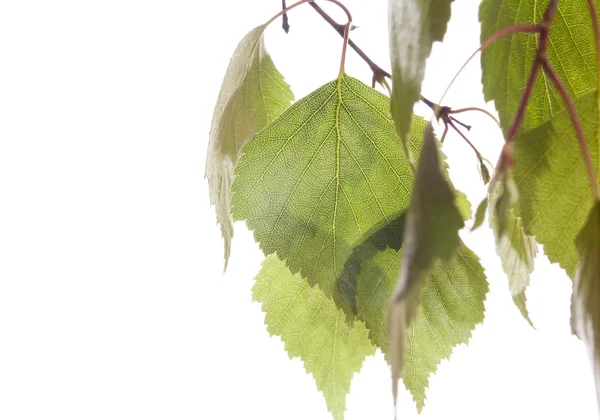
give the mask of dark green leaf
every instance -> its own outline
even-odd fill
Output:
[[[406,333],[417,311],[420,285],[428,276],[430,271],[438,259],[446,261],[452,258],[460,242],[458,232],[464,225],[463,219],[455,204],[454,192],[442,172],[436,143],[430,123],[425,130],[423,147],[418,164],[411,203],[407,216],[403,246],[404,262],[401,268],[397,287],[390,305],[389,320],[390,346],[390,360],[392,372],[394,399],[397,395],[397,381],[402,375],[406,346]]]

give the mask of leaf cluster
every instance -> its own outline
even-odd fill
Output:
[[[600,148],[597,44],[591,21],[597,23],[595,2],[534,2],[483,0],[480,7],[482,80],[485,99],[495,103],[507,142],[492,175],[476,147],[455,125],[454,111],[421,97],[421,84],[432,43],[443,40],[451,9],[451,0],[389,0],[391,76],[370,60],[348,37],[351,15],[341,3],[350,20],[345,26],[335,23],[316,3],[311,6],[344,37],[344,46],[352,46],[374,71],[373,80],[391,88],[388,96],[345,73],[343,53],[339,76],[297,101],[264,47],[264,28],[284,13],[289,31],[287,12],[307,1],[301,0],[247,34],[237,47],[226,74],[213,117],[206,170],[211,196],[224,239],[226,267],[235,220],[245,221],[266,256],[253,289],[253,299],[261,303],[269,333],[280,336],[290,357],[300,357],[321,391],[334,418],[344,418],[345,401],[354,373],[359,371],[365,358],[380,348],[391,367],[394,399],[401,378],[421,411],[430,375],[458,343],[467,343],[475,326],[483,321],[488,284],[478,257],[457,235],[471,216],[471,204],[452,184],[443,152],[430,124],[412,112],[415,102],[422,100],[432,107],[438,120],[457,131],[474,150],[488,195],[476,209],[472,230],[482,226],[488,213],[497,248],[515,305],[532,327],[526,304],[526,290],[540,243],[551,261],[559,263],[574,281],[572,330],[589,345],[596,372],[600,371],[600,294],[600,217],[596,173],[600,165]]]

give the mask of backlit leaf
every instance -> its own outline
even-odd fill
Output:
[[[335,303],[322,292],[318,286],[312,287],[298,274],[292,274],[284,262],[280,261],[275,254],[266,257],[253,289],[253,300],[262,303],[262,308],[265,313],[265,323],[270,334],[280,336],[290,357],[300,357],[307,372],[311,373],[315,379],[318,389],[323,393],[329,410],[335,419],[343,419],[346,406],[346,396],[350,390],[351,381],[354,373],[359,371],[365,358],[373,354],[375,350],[368,337],[368,333],[363,322],[355,322],[351,325],[347,324],[345,314],[336,308]]]
[[[512,180],[505,175],[491,193],[490,224],[495,235],[496,250],[501,260],[503,269],[508,278],[511,295],[515,304],[527,322],[533,327],[533,324],[529,316],[526,304],[526,297],[525,292],[530,282],[530,276],[534,269],[534,262],[537,251],[536,239],[524,233],[521,219],[514,215],[514,205],[517,198],[512,196],[515,192],[507,193],[507,191],[516,190],[513,186],[506,186],[512,184]],[[505,203],[497,203],[503,199]]]
[[[594,91],[597,84],[597,69],[594,38],[588,9],[586,1],[558,1],[558,10],[551,29],[551,40],[548,46],[548,55],[551,63],[562,79],[571,97],[576,99]],[[503,129],[507,129],[515,115],[524,90],[538,43],[536,34],[516,34],[499,39],[483,52],[481,58],[483,90],[486,101],[494,100]],[[480,5],[479,16],[481,23],[481,37],[482,41],[494,32],[517,23],[538,23],[542,18],[549,0],[536,1],[518,0],[483,0]],[[546,122],[565,106],[558,93],[543,71],[538,75],[532,96],[529,102],[521,130],[522,133]]]
[[[391,107],[398,134],[403,142],[407,143],[414,103],[419,100],[421,91],[421,84],[424,77],[426,60],[430,55],[433,42],[442,40],[446,31],[447,23],[450,18],[452,0],[389,0],[389,29],[390,49],[392,68],[392,94]]]
[[[571,322],[572,332],[585,342],[590,356],[596,383],[597,397],[600,397],[600,202],[596,202],[584,227],[577,237],[577,247],[580,259],[577,268],[574,281],[571,308]]]
[[[349,259],[371,233],[389,226],[391,235],[397,235],[397,230],[391,222],[409,206],[413,175],[405,155],[400,149],[389,113],[389,98],[351,77],[345,76],[323,86],[294,104],[270,125],[245,145],[235,172],[232,205],[234,220],[245,220],[266,255],[276,252],[294,273],[300,272],[312,285],[318,284],[323,292],[347,313],[356,313],[355,285],[343,283],[340,278]],[[418,155],[424,124],[423,119],[414,118],[411,146]]]
[[[448,262],[438,261],[420,289],[420,303],[416,316],[407,333],[408,338],[403,379],[406,386],[416,402],[419,411],[423,408],[430,375],[435,372],[441,360],[449,357],[454,346],[461,343],[467,343],[475,326],[484,320],[484,300],[489,287],[478,257],[462,243]],[[402,252],[397,249],[388,248],[363,265],[359,275],[358,306],[358,318],[364,321],[368,329],[370,338],[384,353],[389,361],[390,355],[390,347],[387,331],[387,304],[396,286],[402,260]]]
[[[516,138],[514,151],[515,165],[513,174],[517,190],[524,192],[519,195],[518,204],[514,209],[516,217],[521,217],[524,234],[535,237],[537,242],[543,245],[545,254],[549,257],[550,261],[559,263],[572,278],[578,261],[578,255],[574,240],[583,227],[592,208],[593,198],[578,142],[569,117],[565,111],[560,111],[548,122]],[[600,157],[598,141],[598,109],[595,92],[583,97],[576,101],[577,110],[582,123],[592,159],[597,170]]]
[[[488,205],[488,198],[486,197],[478,206],[476,212],[473,227],[472,225],[471,231],[473,231],[480,227],[485,219],[485,215],[487,211]]]
[[[214,112],[208,149],[205,176],[208,180],[211,204],[215,205],[217,218],[224,241],[225,268],[229,259],[231,242],[233,234],[233,223],[230,213],[231,185],[233,181],[233,170],[239,158],[239,151],[243,144],[269,123],[291,104],[293,95],[289,87],[284,81],[282,75],[278,72],[264,46],[263,35],[266,25],[262,25],[247,33],[235,50],[225,76]]]
[[[392,374],[394,400],[397,395],[397,382],[402,375],[407,339],[406,333],[416,313],[420,293],[419,288],[438,259],[446,261],[452,257],[460,242],[458,232],[464,225],[463,219],[455,204],[454,192],[442,173],[438,152],[430,123],[425,130],[423,149],[419,159],[410,207],[407,214],[403,248],[404,259],[400,272],[398,283],[389,311],[390,359]]]

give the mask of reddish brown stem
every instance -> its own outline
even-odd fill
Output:
[[[482,51],[487,48],[497,40],[505,36],[517,33],[532,33],[539,32],[539,28],[535,25],[527,24],[517,24],[507,27],[501,29],[489,36],[483,41],[477,51]]]
[[[578,141],[583,157],[585,167],[596,199],[600,199],[600,189],[590,153],[576,108],[559,76],[554,70],[547,60],[542,61],[542,67],[553,83],[559,92],[564,103],[576,133]]]
[[[537,55],[534,59],[528,80],[515,117],[507,133],[506,138],[506,143],[510,142],[514,140],[517,132],[525,115],[526,107],[532,94],[535,82],[538,72],[540,65],[540,59]]]
[[[450,125],[467,143],[474,151],[476,153],[477,157],[480,161],[482,160],[482,156],[480,152],[477,149],[468,139],[454,124],[451,120],[448,120],[448,125]]]
[[[350,39],[349,38],[348,44],[369,66],[374,74],[375,75],[380,75],[391,79],[391,74],[384,70],[370,59],[359,46]],[[322,9],[319,5],[314,2],[309,3],[317,13],[337,31],[340,36],[344,37],[344,25],[338,23]]]

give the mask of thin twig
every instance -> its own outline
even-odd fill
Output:
[[[532,33],[539,32],[540,28],[536,25],[524,24],[517,24],[499,30],[488,37],[487,37],[465,62],[454,76],[443,93],[439,101],[441,103],[451,87],[465,68],[478,53],[483,51],[499,39],[505,36],[520,33]]]
[[[492,114],[486,110],[478,107],[465,107],[467,108],[456,109],[452,109],[449,114],[455,114],[470,111],[476,111],[481,112],[485,114],[491,118],[500,126],[500,123],[498,119]]]
[[[287,13],[283,13],[282,18],[282,27],[286,34],[289,33],[290,26],[289,24],[288,17]],[[287,9],[286,2],[286,0],[282,0],[282,10],[283,10]]]
[[[482,160],[482,156],[480,152],[478,150],[468,139],[454,124],[451,120],[447,122],[449,126],[450,125],[467,143],[473,150],[476,154],[477,158],[481,161]]]
[[[383,69],[371,60],[361,48],[356,45],[350,38],[348,44],[369,66],[374,74],[380,75],[391,79],[391,74]],[[336,30],[340,36],[344,37],[344,25],[338,23],[330,16],[316,3],[311,1],[310,4],[316,12]]]

